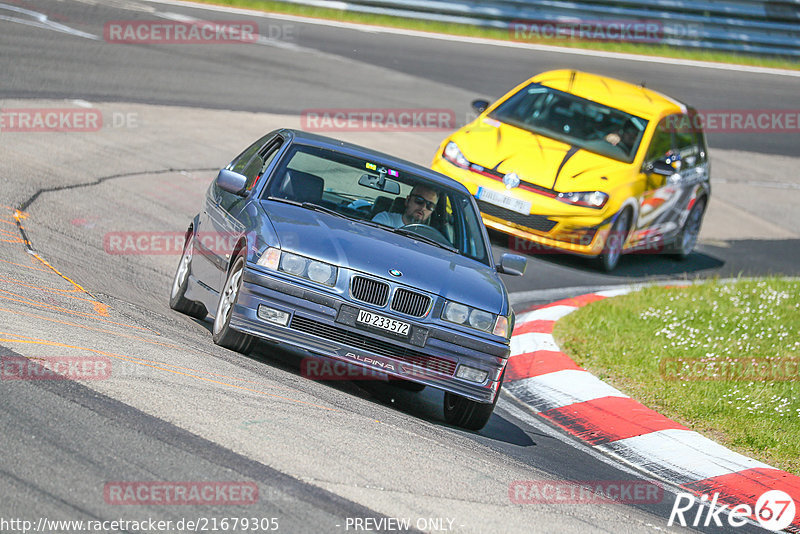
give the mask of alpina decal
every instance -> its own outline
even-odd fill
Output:
[[[391,363],[385,362],[371,358],[352,353],[353,352],[346,352],[345,357],[358,361],[358,362],[388,371],[396,372],[395,366]]]

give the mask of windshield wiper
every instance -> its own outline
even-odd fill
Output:
[[[285,203],[297,206],[301,206],[303,205],[299,202],[292,200],[284,198],[276,197],[272,196],[268,196],[265,200],[275,201],[283,203]]]
[[[310,202],[300,202],[293,200],[271,196],[266,199],[269,200],[276,201],[293,205],[307,209],[317,211],[351,220],[361,221],[360,220],[341,213],[326,207]]]
[[[310,202],[304,202],[300,204],[303,208],[328,214],[336,216],[343,218],[352,220],[353,218],[326,207]]]
[[[395,233],[419,240],[424,242],[447,250],[454,253],[459,253],[458,249],[450,245],[445,244],[441,242],[413,231],[402,228],[404,227],[397,228],[383,227]]]
[[[385,229],[390,231],[394,229],[385,225],[366,219],[350,216],[311,202],[300,202],[293,200],[270,196],[266,200],[272,200],[293,205],[307,209],[333,215],[370,226]]]

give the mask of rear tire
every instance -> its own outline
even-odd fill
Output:
[[[602,251],[598,258],[598,262],[601,269],[606,272],[611,272],[618,266],[622,253],[623,246],[628,234],[631,222],[630,210],[624,209],[617,217],[610,230]]]
[[[239,254],[236,259],[228,274],[226,281],[221,291],[213,326],[212,339],[218,345],[245,354],[251,350],[255,340],[253,336],[233,330],[230,326],[230,320],[241,289],[245,262],[244,255]]]
[[[500,383],[493,402],[488,404],[474,401],[453,393],[445,392],[443,405],[445,420],[450,424],[461,427],[468,430],[477,431],[482,429],[488,422],[492,414],[500,394],[504,377],[505,370],[500,379]]]
[[[193,237],[190,235],[185,244],[184,249],[173,280],[169,302],[170,308],[197,319],[203,320],[207,315],[207,310],[203,304],[185,298],[185,293],[188,286],[188,280],[191,273],[191,265],[193,250]]]
[[[696,201],[675,241],[673,251],[673,256],[677,259],[682,261],[687,259],[691,254],[696,246],[707,201],[705,197],[702,197]]]

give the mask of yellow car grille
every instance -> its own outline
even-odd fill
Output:
[[[545,233],[550,232],[558,222],[553,221],[542,215],[530,214],[526,215],[478,200],[478,204],[482,213],[505,220],[524,227]]]

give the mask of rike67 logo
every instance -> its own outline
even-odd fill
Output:
[[[796,506],[792,497],[785,492],[778,490],[771,490],[762,494],[757,500],[753,509],[750,504],[726,504],[718,505],[719,493],[715,493],[710,500],[707,494],[702,495],[699,499],[694,495],[689,493],[677,493],[667,525],[672,527],[675,522],[682,526],[704,527],[713,526],[722,527],[725,520],[731,527],[739,527],[746,524],[748,518],[755,518],[763,528],[773,531],[780,531],[791,525],[796,516]],[[722,513],[726,514],[724,520]]]

